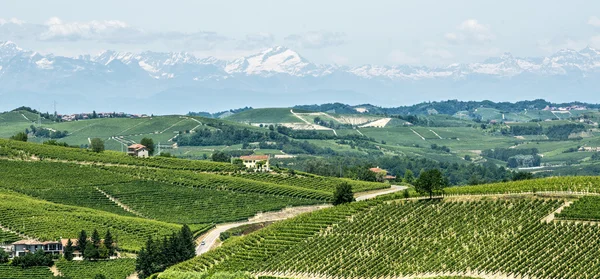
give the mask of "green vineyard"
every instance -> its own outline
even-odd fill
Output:
[[[96,275],[101,274],[110,279],[125,279],[129,276],[134,273],[135,267],[135,259],[129,259],[126,258],[114,260],[93,262],[83,261],[71,261],[61,260],[56,262],[56,266],[60,273],[71,278],[84,279],[94,279]]]
[[[241,174],[233,174],[233,176],[247,179],[273,183],[280,185],[287,185],[323,191],[333,192],[336,186],[342,182],[349,183],[352,187],[353,191],[358,192],[381,189],[385,188],[389,188],[389,185],[382,183],[358,181],[354,180],[318,176],[310,174],[305,174],[305,173],[296,175],[284,174],[251,173]]]
[[[571,205],[562,210],[556,217],[562,219],[576,220],[589,221],[596,221],[600,220],[600,197],[596,196],[585,196],[576,201]]]
[[[0,279],[51,279],[55,278],[51,272],[48,267],[35,267],[24,269],[20,267],[15,267],[8,265],[4,264],[0,264]]]
[[[290,206],[318,204],[323,202],[318,200],[297,198],[267,194],[253,193],[240,193],[232,191],[188,187],[156,182],[139,181],[135,182],[101,186],[101,189],[136,211],[149,218],[167,222],[184,224],[209,223],[218,223],[244,220],[253,216],[258,212],[275,211]]]
[[[475,277],[497,275],[503,277],[566,278],[596,278],[600,272],[600,243],[597,226],[541,222],[545,217],[565,203],[560,200],[522,198],[521,199],[462,202],[445,202],[415,201],[392,203],[373,203],[368,208],[356,209],[361,203],[345,207],[333,208],[328,211],[329,225],[320,226],[316,225],[326,212],[320,212],[280,223],[226,244],[215,250],[172,269],[184,271],[247,271],[263,274],[284,274],[288,277],[301,276],[325,278],[375,278],[413,276],[432,273],[451,276],[463,274]],[[340,218],[330,216],[352,216]]]
[[[178,225],[132,217],[127,217],[92,209],[57,204],[31,198],[27,196],[4,190],[0,190],[0,224],[16,232],[42,240],[54,240],[62,238],[76,238],[80,230],[92,231],[97,228],[102,236],[109,228],[118,240],[119,249],[134,251],[141,248],[148,236],[167,236],[178,230],[180,226]]]
[[[17,241],[21,239],[22,238],[13,233],[8,231],[0,230],[0,244],[7,243],[11,243]]]

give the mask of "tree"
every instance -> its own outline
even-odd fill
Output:
[[[73,252],[74,254],[74,249],[73,244],[71,240],[72,239],[68,239],[67,244],[65,247],[64,252],[64,258],[68,261],[74,260],[73,259],[74,257]]]
[[[107,279],[105,275],[101,274],[96,274],[94,277],[94,279]]]
[[[85,248],[85,250],[83,254],[83,258],[86,260],[95,260],[99,258],[99,254],[98,250],[94,245],[92,242],[88,242]]]
[[[415,189],[418,193],[423,194],[429,194],[430,198],[433,198],[433,194],[437,194],[442,193],[444,188],[448,185],[448,181],[442,174],[440,170],[436,169],[429,169],[421,172],[418,178],[415,183]]]
[[[335,191],[334,194],[334,198],[333,205],[338,205],[355,201],[351,185],[345,182],[343,182],[337,186]]]
[[[103,243],[98,247],[97,252],[98,250],[98,258],[101,259],[108,259],[110,257],[108,248]]]
[[[87,234],[85,231],[86,230],[82,230],[79,235],[78,237],[77,244],[77,250],[82,254],[83,254],[86,248],[88,243],[88,239]]]
[[[0,264],[7,263],[9,259],[9,255],[4,249],[0,248]]]
[[[49,267],[54,264],[51,255],[46,255],[43,249],[39,249],[32,253],[28,253],[23,256],[14,258],[11,263],[12,266],[17,266],[22,268],[26,268],[36,266],[45,266]]]
[[[404,177],[404,181],[405,183],[410,184],[414,183],[415,178],[414,177],[414,173],[409,169],[408,168],[405,172]]]
[[[113,237],[109,229],[107,231],[104,238],[104,244],[109,251],[109,257],[115,255],[115,250]]]
[[[91,237],[92,244],[93,244],[95,248],[98,248],[100,246],[101,242],[101,240],[98,232],[95,228]]]
[[[154,139],[144,137],[141,141],[140,144],[145,146],[146,147],[148,151],[151,156],[153,155],[155,150],[155,146],[153,140]]]
[[[182,228],[181,229],[179,236],[180,238],[180,242],[182,246],[182,255],[183,261],[190,259],[194,257],[195,257],[195,243],[193,234],[191,230],[187,224],[184,224]]]
[[[90,143],[90,147],[93,152],[99,153],[104,151],[105,149],[104,141],[103,141],[99,138],[93,138]]]
[[[10,137],[11,140],[14,140],[26,142],[28,141],[28,137],[26,133],[22,132],[20,132]]]
[[[218,162],[230,162],[230,156],[224,152],[220,151],[217,151],[213,153],[211,158],[212,158],[213,161]]]

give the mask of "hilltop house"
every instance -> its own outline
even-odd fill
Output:
[[[149,152],[146,146],[139,144],[133,144],[128,147],[127,155],[143,158],[145,158],[149,157]]]
[[[395,180],[396,178],[396,176],[392,176],[387,174],[388,172],[378,167],[374,168],[371,168],[369,169],[370,171],[375,173],[379,181],[386,181]]]
[[[16,242],[12,243],[12,257],[16,256],[20,257],[28,253],[33,253],[41,249],[47,254],[64,254],[64,244],[60,241],[50,241],[42,242],[35,240],[21,240]],[[66,246],[66,240],[65,242]]]
[[[248,156],[241,156],[240,158],[245,167],[256,171],[269,171],[270,169],[269,160],[269,156],[267,155],[252,155]]]

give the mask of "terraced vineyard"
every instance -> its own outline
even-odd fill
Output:
[[[101,210],[126,216],[136,216],[119,207],[96,189],[95,185],[116,183],[132,181],[131,177],[112,173],[88,166],[51,162],[31,162],[0,160],[0,169],[5,170],[0,176],[0,188],[8,189],[52,202]]]
[[[51,159],[78,162],[113,164],[171,169],[184,170],[191,170],[213,172],[228,172],[240,170],[240,167],[232,164],[208,161],[190,160],[160,157],[155,157],[143,159],[132,157],[122,153],[110,151],[106,151],[102,153],[97,153],[77,148],[69,148],[8,140],[4,139],[0,139],[0,147],[6,148],[17,151],[21,151],[29,155],[34,155],[42,159]]]
[[[7,243],[11,243],[17,241],[21,239],[22,238],[13,233],[8,231],[0,230],[0,244]]]
[[[596,226],[540,222],[543,218],[565,203],[559,200],[521,198],[521,199],[462,202],[411,201],[398,203],[374,203],[368,208],[356,209],[361,203],[346,207],[329,209],[328,216],[353,216],[329,219],[329,225],[322,226],[314,225],[324,211],[289,220],[225,244],[220,248],[171,269],[183,271],[248,271],[265,275],[272,274],[284,275],[288,277],[305,276],[316,278],[373,278],[411,276],[430,274],[453,276],[463,275],[478,277],[498,276],[504,278],[524,277],[545,278],[597,278],[600,273],[600,240],[596,237],[600,229]]]
[[[232,176],[253,180],[273,183],[281,185],[287,185],[311,189],[323,191],[333,192],[338,184],[345,182],[352,186],[353,191],[358,192],[388,188],[389,188],[389,185],[382,183],[358,181],[354,180],[318,176],[304,173],[298,175],[280,174],[254,173],[236,173]]]
[[[56,262],[56,267],[63,275],[71,278],[84,279],[94,279],[97,274],[101,274],[110,279],[125,279],[135,271],[135,259],[124,258],[115,260],[94,262],[84,261],[71,261],[61,260]]]
[[[258,212],[278,210],[290,206],[309,205],[323,203],[323,201],[312,199],[294,198],[285,196],[256,193],[241,193],[232,191],[180,186],[156,182],[146,182],[139,181],[135,182],[101,186],[101,189],[136,211],[147,217],[168,222],[184,224],[209,223],[217,223],[243,220],[253,216]]]
[[[24,269],[4,264],[0,264],[0,279],[51,279],[55,278],[48,267],[35,267]]]
[[[450,195],[479,194],[505,194],[512,193],[535,192],[549,191],[564,192],[569,192],[600,193],[600,177],[596,176],[580,176],[570,177],[555,177],[540,179],[501,183],[485,184],[473,186],[450,187],[445,189],[445,194]]]
[[[0,190],[0,224],[14,231],[43,240],[53,240],[61,238],[76,238],[80,230],[92,231],[96,228],[103,236],[108,228],[118,240],[119,247],[123,250],[139,250],[149,235],[156,237],[170,235],[181,227],[178,225],[132,217],[127,217],[91,209],[56,204],[36,199],[23,195],[5,190]]]
[[[118,174],[124,174],[143,179],[157,181],[179,185],[206,189],[225,190],[246,193],[256,193],[266,195],[283,196],[295,198],[312,199],[324,201],[329,201],[333,197],[331,192],[313,190],[299,187],[284,185],[279,185],[235,177],[186,171],[157,169],[149,169],[135,168],[129,169],[118,167],[109,167],[102,168]]]
[[[576,201],[571,205],[562,210],[556,217],[562,219],[574,220],[591,221],[596,221],[600,220],[600,197],[596,196],[585,196]]]

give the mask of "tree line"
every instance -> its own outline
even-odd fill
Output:
[[[146,278],[155,273],[161,272],[167,269],[168,267],[195,257],[195,243],[193,235],[188,225],[184,225],[178,233],[173,233],[170,237],[166,237],[162,240],[158,239],[154,239],[150,235],[147,241],[145,247],[141,249],[136,260],[136,270],[140,279]]]

